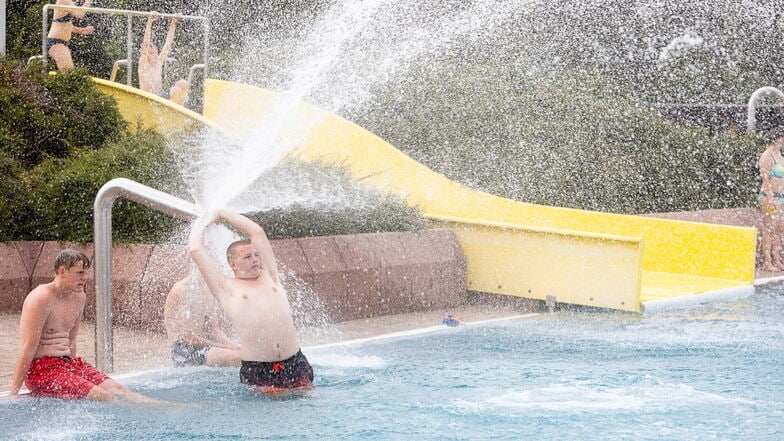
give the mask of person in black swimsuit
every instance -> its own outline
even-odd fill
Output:
[[[95,30],[93,26],[79,27],[73,24],[73,19],[82,19],[86,12],[55,9],[52,23],[47,38],[47,53],[54,59],[58,69],[61,70],[73,68],[74,66],[70,50],[68,46],[72,33],[84,35],[91,35]],[[78,6],[71,0],[57,0],[55,5],[64,6]],[[85,0],[81,6],[90,7],[93,0]]]

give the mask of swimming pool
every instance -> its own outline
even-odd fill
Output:
[[[619,314],[565,312],[479,326],[472,326],[404,339],[306,351],[315,367],[318,389],[285,398],[255,397],[237,382],[237,370],[210,368],[169,370],[122,381],[138,391],[160,398],[196,404],[183,409],[159,409],[28,398],[14,402],[0,401],[1,438],[18,440],[162,440],[319,439],[424,440],[456,439],[703,440],[709,439],[784,440],[784,287],[758,289],[752,297],[736,302],[647,317]]]

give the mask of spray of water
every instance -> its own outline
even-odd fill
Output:
[[[309,119],[303,119],[300,107],[303,101],[315,102],[335,114],[368,105],[373,99],[373,89],[393,78],[396,72],[405,71],[415,60],[437,56],[445,49],[489,37],[486,30],[514,22],[525,10],[526,1],[479,2],[466,6],[456,2],[445,7],[425,7],[415,2],[392,2],[388,0],[367,0],[358,2],[337,2],[308,26],[303,38],[297,41],[285,40],[290,46],[269,48],[269,39],[254,34],[247,38],[230,76],[235,81],[266,86],[282,92],[271,105],[268,113],[255,119],[247,137],[238,142],[228,142],[208,133],[199,147],[198,166],[183,167],[194,172],[189,181],[194,184],[194,195],[199,205],[205,210],[229,206],[261,176],[276,165],[320,120],[309,113]],[[270,49],[286,53],[277,60],[286,66],[285,82],[268,84],[268,79],[258,77],[262,65],[268,61]],[[270,208],[269,203],[259,202],[266,208]],[[286,201],[279,201],[279,206],[286,206]],[[244,209],[260,209],[245,205]]]

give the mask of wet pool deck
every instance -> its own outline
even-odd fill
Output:
[[[458,314],[468,323],[498,318],[512,317],[531,312],[529,308],[509,306],[465,305],[454,308],[386,316],[342,322],[317,330],[306,329],[301,332],[301,342],[304,347],[375,336],[414,329],[431,327],[441,325],[443,318],[449,314]],[[115,375],[119,375],[170,366],[169,349],[165,335],[114,327]],[[0,396],[7,395],[19,347],[19,313],[13,314],[0,314],[0,351],[8,356],[0,358]],[[94,324],[83,322],[77,341],[77,348],[80,356],[93,364],[95,359],[94,342]]]

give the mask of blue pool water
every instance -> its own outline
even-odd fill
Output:
[[[18,440],[223,440],[287,439],[426,440],[557,440],[784,440],[784,287],[762,289],[746,300],[642,318],[623,314],[565,312],[481,326],[470,326],[412,338],[306,352],[316,368],[317,389],[284,398],[255,397],[238,383],[235,369],[205,368],[174,370],[124,380],[130,387],[158,398],[194,404],[182,409],[128,407],[32,398],[0,402],[0,438]]]

